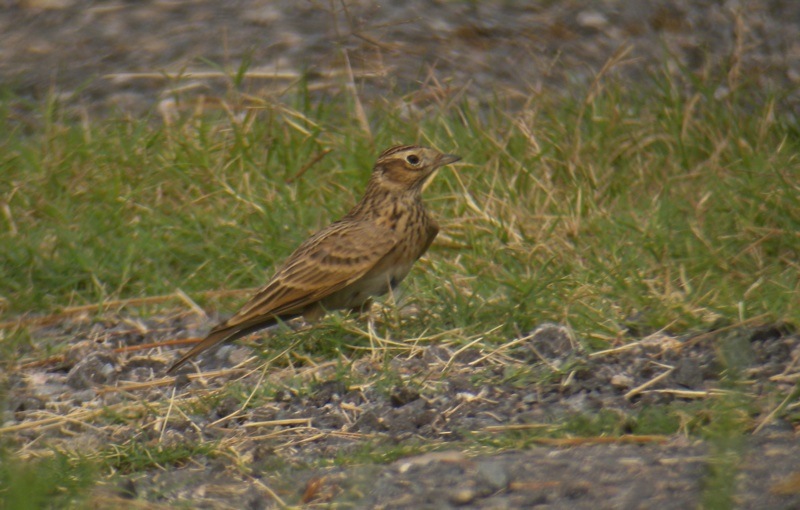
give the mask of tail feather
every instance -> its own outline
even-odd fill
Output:
[[[171,365],[166,374],[170,374],[172,373],[198,354],[216,345],[225,341],[229,336],[233,336],[234,332],[227,330],[216,331],[211,333],[199,343],[193,347],[178,360]]]
[[[224,323],[212,329],[206,337],[199,343],[193,347],[179,359],[170,366],[166,373],[171,374],[191,359],[201,353],[221,343],[235,340],[256,331],[274,325],[278,321],[273,318],[268,320],[263,320],[256,323],[244,323],[233,326],[226,326]]]

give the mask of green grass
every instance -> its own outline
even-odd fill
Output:
[[[17,510],[47,508],[73,508],[82,503],[87,497],[86,489],[92,486],[97,475],[95,465],[86,459],[57,452],[51,457],[36,460],[20,461],[3,448],[0,452],[0,508]]]
[[[103,466],[108,469],[121,473],[141,472],[151,468],[164,469],[168,467],[177,467],[215,453],[217,446],[215,442],[204,442],[198,443],[188,442],[172,445],[166,445],[155,441],[149,442],[129,441],[121,445],[111,445],[100,455]]]
[[[212,113],[184,118],[169,127],[143,120],[108,119],[81,125],[64,118],[57,107],[45,106],[35,129],[25,128],[4,116],[0,190],[5,211],[0,227],[0,287],[6,316],[54,311],[66,306],[169,293],[179,288],[189,293],[260,285],[279,261],[312,232],[345,212],[358,199],[377,151],[396,142],[422,142],[464,155],[456,171],[443,170],[426,195],[450,242],[436,246],[405,287],[441,324],[475,332],[504,324],[494,335],[497,339],[547,320],[570,324],[586,342],[599,342],[616,337],[635,320],[637,328],[682,330],[751,319],[800,323],[800,272],[796,263],[800,250],[800,205],[797,128],[778,117],[770,102],[758,107],[718,101],[704,88],[686,96],[670,88],[645,93],[614,87],[600,91],[588,105],[579,101],[535,101],[518,113],[509,113],[498,103],[488,105],[458,104],[435,109],[413,120],[402,119],[398,112],[378,105],[373,109],[374,143],[348,119],[352,117],[340,103],[314,103],[299,96],[293,109],[273,105],[247,110],[242,119]],[[290,184],[286,181],[323,149],[333,151]]]

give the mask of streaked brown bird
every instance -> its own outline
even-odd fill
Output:
[[[308,321],[316,321],[328,311],[340,309],[361,310],[373,296],[382,295],[393,289],[406,277],[412,266],[427,250],[439,231],[438,223],[426,212],[420,193],[439,167],[459,161],[460,157],[419,146],[407,145],[393,147],[381,153],[375,164],[363,197],[347,215],[312,236],[294,251],[266,285],[232,317],[214,327],[202,341],[191,349],[170,367],[167,372],[173,372],[193,357],[222,342],[231,341],[266,327],[301,316]]]

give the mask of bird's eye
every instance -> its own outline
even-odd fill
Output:
[[[412,154],[412,155],[407,156],[406,161],[410,164],[415,166],[419,164],[421,159],[417,156]]]

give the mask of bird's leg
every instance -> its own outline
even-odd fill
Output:
[[[360,316],[364,314],[371,314],[373,302],[372,298],[368,298],[368,299],[358,306],[353,307],[348,310],[348,313],[358,314]]]
[[[304,321],[309,324],[312,324],[318,321],[326,314],[326,310],[319,302],[315,302],[305,308],[302,312],[302,316]]]

